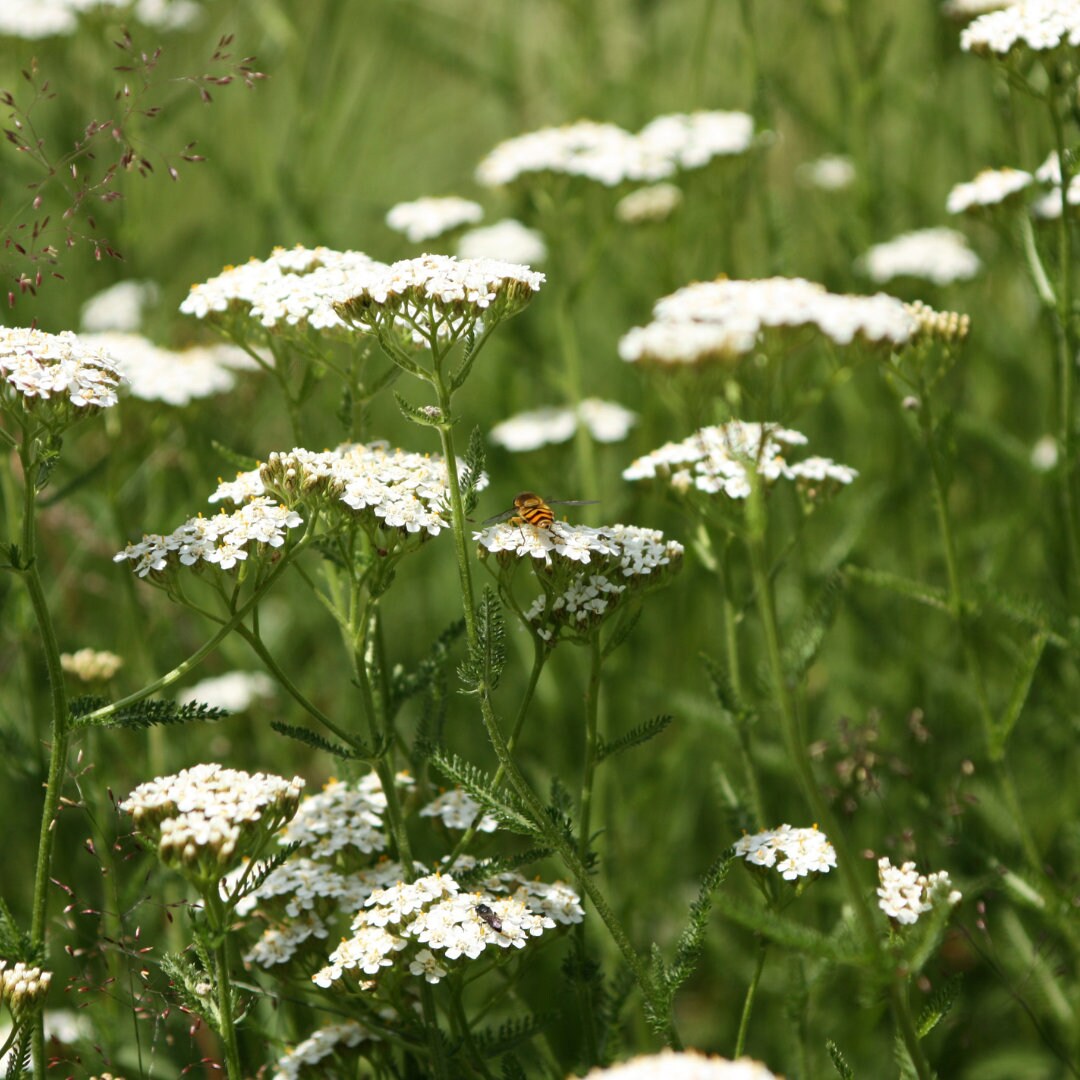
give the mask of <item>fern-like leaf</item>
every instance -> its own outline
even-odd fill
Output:
[[[504,828],[523,835],[536,836],[539,831],[510,792],[494,786],[493,779],[487,773],[465,761],[457,755],[449,755],[437,750],[431,758],[435,768],[479,803],[483,812],[490,813]]]
[[[943,612],[949,613],[950,609],[947,592],[943,588],[938,588],[889,572],[871,569],[848,564],[841,573],[859,582],[895,593],[905,598]]]
[[[393,395],[401,413],[407,419],[421,426],[430,427],[438,427],[442,425],[444,420],[442,412],[435,406],[416,406],[412,404],[398,391],[394,391]]]
[[[647,721],[616,739],[609,742],[601,738],[597,751],[597,762],[643,744],[662,733],[673,722],[673,716],[664,714]]]
[[[793,682],[799,682],[816,658],[836,615],[845,583],[842,575],[836,572],[827,579],[820,595],[800,624],[790,636],[785,646],[783,658],[784,669]]]
[[[500,602],[494,590],[489,587],[485,589],[476,613],[477,646],[470,648],[468,658],[459,666],[459,673],[467,692],[475,693],[484,685],[491,691],[497,687],[507,654],[505,626]]]
[[[713,895],[725,879],[734,860],[732,852],[725,852],[709,868],[703,877],[697,897],[690,908],[688,921],[677,941],[674,956],[665,978],[669,1002],[677,990],[692,974],[703,952],[709,917],[713,904]]]
[[[35,964],[40,960],[33,949],[30,936],[19,928],[6,902],[0,897],[0,955],[10,963],[20,961]]]
[[[222,459],[238,472],[251,472],[260,466],[259,460],[243,454],[215,439],[211,439],[211,447]]]
[[[466,869],[460,868],[453,871],[454,878],[463,891],[469,891],[472,887],[481,885],[488,880],[504,873],[514,873],[524,866],[530,865],[551,856],[553,850],[546,848],[533,848],[512,856],[497,856],[476,861],[473,865]]]
[[[935,990],[926,1006],[922,1009],[916,1024],[916,1028],[919,1039],[923,1039],[948,1013],[958,997],[962,981],[962,976],[955,975]]]
[[[79,698],[70,703],[73,731],[94,727],[114,728],[119,727],[140,730],[156,726],[200,722],[215,722],[230,715],[227,710],[194,701],[181,704],[175,701],[147,699],[122,708],[116,712],[101,719],[88,719],[90,714],[107,703],[103,699]],[[86,702],[96,702],[93,708],[85,708]]]
[[[842,1080],[854,1080],[854,1073],[850,1066],[844,1057],[836,1043],[831,1040],[827,1040],[826,1047],[834,1068],[841,1079]]]
[[[306,728],[288,724],[276,720],[270,722],[270,727],[279,734],[295,740],[315,749],[323,751],[341,760],[374,760],[380,756],[379,750],[385,747],[370,748],[360,741],[352,749],[333,742]]]
[[[473,427],[464,457],[464,466],[461,479],[462,498],[465,514],[470,514],[475,510],[478,500],[478,492],[484,473],[486,462],[484,439],[479,427]]]
[[[538,1034],[556,1022],[557,1018],[554,1014],[536,1014],[530,1013],[522,1017],[506,1021],[497,1028],[486,1028],[474,1033],[473,1040],[479,1052],[486,1058],[502,1055],[531,1040]]]

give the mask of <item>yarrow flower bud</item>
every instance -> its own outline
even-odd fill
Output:
[[[969,315],[953,312],[938,312],[919,300],[907,305],[908,312],[917,320],[918,326],[917,336],[921,339],[934,339],[950,344],[963,342],[969,334],[971,322]]]
[[[34,329],[0,327],[0,408],[42,412],[50,425],[63,425],[118,403],[116,391],[122,379],[118,366],[104,352],[87,346],[71,331],[55,335]]]
[[[812,873],[826,873],[836,866],[836,854],[832,845],[816,825],[811,828],[794,828],[786,823],[776,828],[741,837],[734,845],[735,853],[752,865],[774,868],[789,882]]]
[[[134,827],[154,845],[162,862],[200,884],[218,881],[246,855],[254,857],[267,845],[274,834],[295,815],[305,781],[298,776],[290,780],[264,773],[250,774],[213,764],[204,764],[139,785],[118,807],[132,814]]]
[[[962,898],[962,893],[951,888],[951,880],[947,872],[943,871],[926,876],[918,873],[914,862],[909,861],[898,867],[894,867],[886,856],[878,860],[880,886],[877,890],[880,908],[890,918],[903,925],[912,925],[924,914],[941,902],[955,907]]]
[[[61,654],[60,660],[62,669],[84,682],[109,681],[123,665],[123,658],[109,651],[99,651],[84,647],[73,654]]]
[[[51,972],[19,961],[9,966],[9,961],[0,960],[0,1004],[5,1004],[14,1017],[39,1001],[47,994],[52,976]]]

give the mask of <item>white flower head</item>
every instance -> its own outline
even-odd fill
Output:
[[[481,814],[481,805],[459,787],[445,792],[419,810],[421,817],[438,817],[448,829],[465,830],[475,826],[478,831],[490,833],[496,831],[498,824],[497,820],[489,814]]]
[[[120,282],[96,294],[83,304],[80,319],[82,333],[98,333],[111,331],[126,332],[136,332],[142,323],[144,309],[157,302],[161,291],[154,282],[129,280]]]
[[[280,838],[282,844],[298,843],[305,854],[317,859],[331,859],[340,851],[351,849],[367,854],[382,851],[386,845],[382,817],[386,804],[386,799],[380,788],[372,790],[366,785],[330,780],[320,793],[307,796],[301,803],[296,814],[283,831]]]
[[[10,964],[5,960],[0,960],[0,1004],[6,1005],[12,1014],[16,1017],[28,1007],[32,1006],[47,994],[53,973],[39,967],[27,964],[21,961]]]
[[[269,774],[250,774],[211,763],[197,766],[139,785],[118,807],[132,815],[135,828],[155,845],[161,861],[198,881],[218,881],[247,854],[256,854],[296,812],[304,782],[299,776],[289,780]]]
[[[976,211],[982,208],[996,206],[1012,200],[1034,182],[1033,175],[1023,170],[1005,167],[981,170],[973,180],[955,185],[947,196],[946,211],[951,214]]]
[[[982,55],[1002,57],[1024,49],[1040,53],[1047,53],[1064,46],[1076,47],[1080,42],[1080,6],[1072,0],[1019,0],[1013,4],[977,17],[961,32],[960,43],[963,50]]]
[[[268,331],[283,332],[291,330],[345,331],[344,325],[334,309],[334,303],[357,293],[373,274],[387,268],[361,252],[332,250],[324,247],[309,249],[298,246],[292,249],[278,248],[265,260],[252,259],[241,266],[227,267],[217,276],[193,286],[179,310],[201,320],[250,322]]]
[[[777,278],[753,280],[722,279],[688,285],[655,302],[652,322],[625,335],[619,342],[619,355],[626,361],[660,366],[698,364],[713,360],[732,361],[756,351],[763,334],[789,332],[810,326],[837,345],[847,346],[856,342],[897,347],[906,344],[917,326],[899,300],[880,293],[872,297],[828,293],[823,286],[800,279]]]
[[[0,328],[0,407],[17,407],[25,411],[47,410],[52,417],[65,420],[88,415],[117,403],[116,390],[123,378],[116,363],[102,351],[86,345],[70,331],[54,335],[36,329],[16,328]]]
[[[495,425],[490,432],[491,441],[513,452],[531,451],[546,445],[562,443],[572,438],[580,424],[584,424],[593,439],[599,442],[617,442],[625,438],[637,420],[637,414],[616,403],[590,398],[582,401],[576,409],[569,406],[549,406],[523,412]]]
[[[265,672],[245,671],[235,671],[223,675],[205,679],[179,693],[177,700],[182,704],[196,701],[230,713],[244,712],[259,700],[273,697],[277,685]]]
[[[637,225],[666,221],[683,202],[683,194],[681,189],[672,183],[661,182],[636,189],[619,200],[615,207],[615,218],[624,224]]]
[[[419,243],[437,238],[455,229],[482,221],[484,209],[476,202],[455,196],[427,197],[395,205],[386,215],[386,224],[395,231],[404,234],[411,243]]]
[[[459,239],[457,253],[460,259],[497,259],[530,266],[543,264],[548,258],[547,245],[542,234],[513,219],[505,219],[492,225],[467,231]]]
[[[801,164],[796,168],[796,179],[805,186],[815,188],[822,191],[833,192],[843,190],[851,186],[856,176],[855,167],[850,158],[842,155],[825,155],[812,161]]]
[[[279,1058],[271,1080],[300,1080],[301,1075],[315,1075],[308,1067],[318,1066],[331,1056],[356,1047],[362,1042],[378,1039],[356,1021],[343,1021],[320,1029]]]
[[[910,925],[916,922],[921,915],[933,909],[937,904],[945,903],[952,907],[957,905],[962,898],[962,893],[952,889],[949,875],[944,871],[927,875],[919,874],[913,862],[906,862],[899,867],[894,867],[886,856],[878,860],[879,880],[880,884],[877,893],[879,900],[878,906],[890,918],[902,925]]]
[[[960,21],[965,21],[993,11],[997,11],[1016,5],[1020,0],[944,0],[941,6],[942,14]]]
[[[794,481],[803,494],[813,501],[852,483],[858,474],[854,469],[820,457],[809,458],[791,465],[785,457],[789,449],[806,444],[806,437],[798,432],[775,425],[731,421],[723,425],[703,428],[685,440],[669,443],[638,459],[623,471],[623,478],[631,481],[663,478],[678,493],[696,492],[709,496],[722,495],[727,499],[739,501],[747,499],[751,493],[753,474],[768,487],[782,479]]]
[[[973,278],[981,269],[981,260],[970,248],[963,234],[948,228],[930,228],[904,234],[884,243],[874,245],[858,261],[859,268],[876,283],[881,284],[898,277],[912,277],[928,280],[939,286]]]
[[[836,866],[836,854],[832,845],[818,828],[794,828],[786,823],[777,828],[742,836],[734,846],[735,853],[752,865],[774,868],[789,882],[813,873],[826,873]]]
[[[124,663],[123,658],[112,652],[94,650],[90,648],[83,648],[72,654],[62,654],[60,660],[62,669],[84,682],[107,681],[114,677]]]
[[[675,1051],[667,1049],[656,1054],[638,1056],[610,1067],[597,1067],[586,1074],[586,1080],[679,1080],[779,1080],[765,1065],[747,1058],[734,1060],[704,1055],[694,1051]]]

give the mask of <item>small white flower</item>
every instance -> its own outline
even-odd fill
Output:
[[[694,1051],[680,1051],[664,1050],[657,1054],[637,1056],[617,1065],[595,1068],[586,1075],[586,1080],[677,1080],[779,1080],[776,1076],[760,1063],[744,1057],[733,1061],[726,1058],[706,1056]]]
[[[580,424],[584,424],[593,439],[599,442],[614,442],[623,440],[637,419],[637,414],[616,403],[590,398],[582,401],[577,409],[567,406],[550,406],[521,413],[495,425],[490,434],[491,441],[513,452],[531,451],[547,445],[565,442],[572,438]]]
[[[1058,463],[1059,455],[1057,439],[1051,435],[1044,435],[1033,445],[1030,456],[1030,461],[1033,469],[1038,472],[1044,473],[1052,471]]]
[[[806,186],[829,192],[843,190],[851,186],[855,179],[856,174],[854,165],[850,158],[840,155],[825,155],[815,160],[798,165],[795,174],[798,181]]]
[[[80,411],[106,408],[117,404],[116,390],[122,379],[118,366],[102,351],[86,345],[70,331],[55,335],[34,329],[18,328],[0,328],[0,403],[14,391],[24,408],[32,408],[39,402],[61,399]]]
[[[1031,185],[1034,179],[1029,172],[1007,167],[980,171],[974,180],[956,185],[951,190],[946,201],[947,213],[954,214],[1003,203]]]
[[[970,248],[964,235],[952,229],[932,228],[903,234],[885,243],[874,245],[858,261],[859,268],[876,283],[883,283],[902,276],[926,279],[938,285],[944,285],[974,277],[981,268],[981,261]]]
[[[477,202],[454,196],[428,197],[395,205],[386,215],[386,224],[396,232],[403,233],[410,242],[418,243],[433,239],[461,226],[478,222],[483,219],[483,209]]]
[[[1048,52],[1063,46],[1076,47],[1080,42],[1080,7],[1072,0],[1019,0],[1002,10],[993,11],[978,17],[961,32],[960,43],[963,50],[985,55],[1005,56],[1015,49],[1026,48],[1036,52]]]
[[[951,888],[951,881],[947,872],[932,873],[928,876],[919,874],[914,863],[909,861],[898,867],[894,867],[886,856],[878,860],[880,886],[877,890],[880,908],[890,918],[903,925],[914,924],[921,915],[931,910],[936,903],[944,902],[951,906],[958,904],[962,898],[962,893]]]
[[[83,332],[98,333],[111,331],[134,332],[141,326],[144,308],[157,302],[159,290],[155,283],[147,281],[122,281],[96,294],[83,304],[80,321]]]
[[[124,661],[120,656],[108,651],[98,651],[86,647],[72,654],[62,654],[60,658],[62,670],[85,682],[106,681],[112,678],[123,665]]]
[[[465,830],[476,824],[476,828],[482,832],[494,832],[498,827],[497,820],[488,814],[480,815],[480,805],[470,796],[458,787],[445,792],[420,810],[420,816],[439,817],[447,828],[458,830]]]
[[[542,234],[513,219],[505,219],[487,227],[474,229],[463,234],[458,242],[457,257],[464,259],[497,259],[530,266],[543,264],[548,256],[548,249]]]
[[[621,222],[634,225],[664,221],[676,210],[683,200],[683,195],[681,189],[670,183],[663,182],[639,188],[623,197],[615,206],[615,218]]]
[[[735,853],[755,865],[774,868],[788,881],[815,873],[826,873],[836,866],[836,853],[830,842],[817,828],[797,828],[784,824],[777,828],[741,837],[734,846]]]
[[[347,1021],[322,1028],[278,1059],[272,1080],[299,1080],[302,1074],[311,1075],[306,1066],[315,1066],[342,1048],[355,1048],[363,1041],[377,1039],[360,1024],[354,1021]]]
[[[276,690],[276,682],[263,672],[234,671],[224,675],[205,679],[181,692],[176,699],[182,704],[196,701],[232,713],[244,712],[258,700],[272,697]]]

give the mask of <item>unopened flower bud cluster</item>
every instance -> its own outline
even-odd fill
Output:
[[[465,893],[451,875],[435,873],[373,892],[352,922],[353,936],[344,940],[329,956],[330,963],[312,977],[317,986],[328,988],[346,977],[376,976],[393,967],[433,984],[439,982],[450,972],[450,965],[463,958],[476,959],[489,947],[522,949],[530,939],[556,927],[560,921],[566,924],[581,921],[580,906],[575,911],[549,907],[552,913],[534,909],[527,887],[521,887],[511,896],[488,891]]]
[[[248,559],[251,554],[259,554],[262,547],[279,548],[285,543],[287,531],[304,523],[299,514],[261,495],[252,499],[231,513],[221,512],[209,518],[198,516],[189,520],[168,535],[148,534],[114,556],[114,562],[131,561],[136,575],[144,578],[152,573],[159,574],[176,565],[195,567],[209,565],[221,570],[229,570]]]
[[[886,856],[878,860],[879,880],[880,884],[877,890],[878,906],[890,918],[903,925],[913,925],[921,915],[931,910],[937,904],[945,902],[951,907],[959,903],[963,894],[953,889],[949,874],[944,871],[923,875],[918,872],[914,862],[905,862],[899,867],[894,867]]]
[[[439,456],[407,452],[378,442],[370,444],[344,444],[333,451],[315,452],[299,448],[286,453],[273,452],[259,468],[239,474],[234,481],[221,483],[210,499],[211,503],[226,500],[237,502],[273,494],[289,506],[304,503],[318,503],[360,521],[382,549],[393,543],[393,538],[384,533],[419,534],[420,540],[438,534],[449,525],[444,509],[450,504],[445,461]],[[487,476],[477,477],[478,490],[487,485]]]
[[[109,681],[123,665],[123,658],[112,652],[83,648],[72,654],[61,654],[60,661],[63,670],[84,682]]]
[[[789,448],[807,444],[807,439],[801,433],[775,425],[732,421],[723,425],[705,427],[681,442],[672,442],[638,459],[622,472],[623,478],[631,481],[664,478],[677,493],[696,491],[709,495],[721,494],[732,500],[746,500],[752,491],[752,473],[768,487],[781,479],[793,480],[808,499],[817,500],[851,483],[858,475],[854,469],[825,458],[813,457],[789,464],[784,455]]]
[[[21,962],[10,964],[5,960],[0,960],[0,1004],[6,1005],[13,1016],[43,998],[47,992],[52,978],[52,972]]]
[[[773,278],[754,280],[719,280],[688,285],[655,303],[652,323],[630,330],[619,342],[619,355],[628,362],[664,365],[700,364],[709,361],[732,361],[756,351],[765,332],[785,333],[811,326],[836,345],[847,346],[856,342],[897,347],[906,343],[916,328],[900,301],[884,294],[860,296],[829,293],[823,286],[801,279]]]
[[[211,763],[201,765],[139,785],[119,807],[132,814],[134,827],[155,845],[161,861],[199,880],[218,880],[245,855],[256,853],[296,813],[304,780],[296,776],[291,780],[267,774],[250,774]]]
[[[931,339],[950,344],[963,342],[969,334],[971,322],[969,315],[949,311],[938,312],[919,300],[907,305],[908,310],[918,323],[918,338]]]
[[[117,366],[104,352],[86,345],[73,333],[65,332],[55,335],[34,329],[0,327],[0,406],[18,406],[24,410],[47,408],[66,420],[117,404],[117,390],[122,378]]]
[[[789,882],[813,873],[826,873],[836,866],[836,851],[824,834],[815,827],[809,828],[794,828],[787,823],[777,828],[742,836],[734,846],[735,853],[753,865],[775,869]]]

